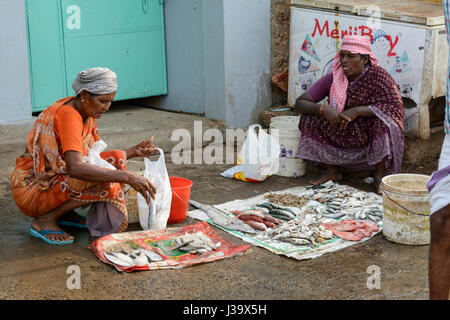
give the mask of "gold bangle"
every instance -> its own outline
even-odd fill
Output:
[[[325,107],[325,104],[322,104],[321,108],[320,106],[319,115],[322,116],[323,116],[324,111]]]

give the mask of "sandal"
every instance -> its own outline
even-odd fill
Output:
[[[70,220],[61,220],[57,221],[57,225],[60,226],[76,227],[77,228],[88,229],[87,225],[84,223],[85,224],[80,223],[83,221],[85,222],[86,220],[86,218],[78,214],[77,213],[78,218],[74,221]]]
[[[44,241],[49,244],[62,245],[66,244],[70,244],[74,242],[74,240],[60,241],[55,240],[51,240],[44,235],[49,234],[62,234],[66,233],[62,230],[58,231],[50,230],[44,230],[38,231],[32,227],[30,229],[30,234],[34,237],[38,238]]]

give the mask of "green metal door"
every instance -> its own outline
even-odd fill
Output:
[[[33,112],[42,110],[61,97],[73,94],[72,83],[79,71],[87,68],[99,66],[107,67],[117,73],[118,83],[117,100],[167,94],[163,9],[163,0],[27,0],[27,7],[31,76]]]

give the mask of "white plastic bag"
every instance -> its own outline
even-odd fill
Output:
[[[276,133],[271,135],[268,134],[257,124],[249,126],[247,137],[243,145],[238,158],[238,165],[227,170],[222,173],[222,176],[239,180],[253,182],[263,181],[272,175],[278,173],[279,165],[280,146],[278,136]],[[257,136],[255,130],[258,126],[259,131]]]
[[[112,170],[116,170],[116,168],[108,162],[105,160],[101,158],[100,153],[104,151],[107,146],[105,142],[103,140],[99,140],[94,142],[89,151],[88,155],[83,157],[83,161],[87,163],[95,165],[103,168],[107,168]]]
[[[165,164],[164,152],[158,148],[160,155],[159,159],[155,161],[152,161],[148,158],[144,158],[145,168],[144,177],[150,180],[150,181],[156,188],[155,200],[150,198],[151,201],[150,208],[147,204],[143,196],[138,192],[137,197],[139,220],[141,227],[145,230],[158,230],[163,229],[166,227],[170,212],[172,196],[172,192],[169,178]]]

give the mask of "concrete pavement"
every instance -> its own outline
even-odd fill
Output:
[[[31,219],[21,214],[13,202],[8,177],[14,167],[15,158],[23,152],[25,139],[20,137],[12,143],[0,143],[0,248],[0,299],[128,299],[132,300],[155,299],[220,299],[231,300],[254,299],[399,299],[428,299],[428,246],[409,246],[388,242],[381,233],[369,241],[310,260],[300,261],[276,255],[262,248],[254,247],[248,252],[241,256],[182,269],[140,272],[121,274],[112,267],[101,262],[86,246],[93,240],[87,231],[68,229],[76,238],[74,244],[66,246],[50,246],[28,234]],[[307,176],[297,179],[274,176],[263,182],[253,184],[222,178],[219,173],[231,166],[224,164],[207,165],[173,164],[170,158],[170,150],[178,142],[170,141],[171,134],[177,127],[192,130],[195,120],[201,120],[204,129],[215,127],[226,129],[223,124],[194,115],[175,113],[118,103],[98,122],[102,139],[113,149],[125,147],[153,135],[156,143],[166,151],[168,175],[185,177],[194,181],[190,198],[208,204],[218,204],[237,199],[244,199],[267,192],[307,184],[307,178],[319,169],[313,166],[307,166]],[[66,283],[69,276],[66,272],[70,265],[79,265],[81,272],[81,289],[68,290]],[[381,268],[381,289],[369,290],[366,285],[368,277],[367,268],[375,264]],[[342,182],[369,192],[372,187],[363,183],[361,177],[349,175]],[[246,243],[219,229],[213,228],[222,236],[236,244]],[[430,174],[433,167],[411,168],[407,170]],[[188,217],[185,222],[173,226],[187,225],[197,222]],[[128,230],[138,230],[139,226],[133,223]]]

